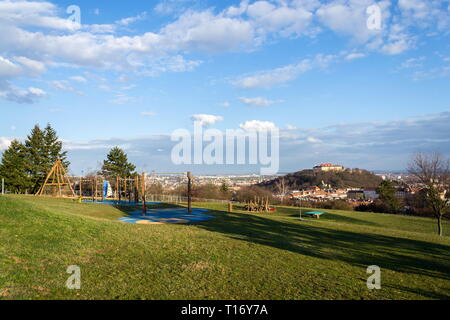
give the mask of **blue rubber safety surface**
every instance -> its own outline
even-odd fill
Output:
[[[197,209],[199,208],[192,209],[192,214],[188,213],[186,208],[167,208],[165,209],[155,209],[147,210],[147,213],[144,217],[141,210],[135,211],[130,213],[130,216],[126,217],[119,218],[118,220],[125,223],[140,224],[164,224],[168,223],[177,224],[184,224],[195,223],[204,221],[209,220],[214,218],[214,216],[203,214],[210,211],[206,209]]]
[[[138,206],[142,205],[142,202],[135,202],[121,201],[111,200],[97,201],[93,202],[92,200],[83,200],[83,203],[87,203],[102,204],[111,205],[130,206]],[[163,202],[146,202],[146,204],[160,204]]]

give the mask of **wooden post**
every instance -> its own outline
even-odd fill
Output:
[[[95,202],[97,197],[98,191],[98,186],[97,175],[95,178],[95,193],[94,202]]]
[[[228,212],[231,213],[233,212],[233,205],[230,201],[228,204]]]
[[[84,177],[80,176],[80,198],[83,198],[83,186],[82,188],[83,182],[83,178]]]
[[[192,214],[192,173],[190,172],[187,173],[188,183],[188,213],[191,214]]]
[[[93,177],[92,179],[92,189],[91,187],[92,195],[92,202],[95,202],[95,195],[94,193],[95,189],[94,184],[95,182]]]
[[[116,181],[115,200],[119,199],[118,198],[118,189],[119,183],[119,179],[116,175]]]
[[[135,203],[138,203],[139,201],[138,191],[139,185],[139,175],[137,174],[135,175],[134,192]]]
[[[122,178],[118,178],[118,189],[117,187],[118,195],[118,201],[120,205],[121,199],[121,182]]]
[[[145,216],[147,212],[146,211],[146,205],[145,188],[145,171],[144,173],[143,171],[141,180],[142,190],[142,208],[143,216]]]

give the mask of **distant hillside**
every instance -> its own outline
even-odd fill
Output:
[[[338,172],[315,172],[312,170],[305,170],[285,175],[284,177],[280,177],[275,179],[258,184],[258,186],[265,188],[271,191],[278,192],[278,185],[283,178],[285,185],[288,190],[299,190],[307,187],[316,186],[321,186],[323,182],[333,188],[348,188],[371,187],[377,187],[382,182],[382,178],[366,170],[357,169],[349,170]]]

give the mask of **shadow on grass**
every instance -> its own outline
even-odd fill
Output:
[[[162,209],[173,208],[177,209],[178,208],[183,208],[183,206],[175,204],[167,203],[160,203],[156,204],[147,204],[146,207],[147,210]],[[111,205],[115,208],[121,211],[127,215],[131,212],[142,210],[142,205],[132,205],[134,206],[128,205]]]
[[[340,223],[354,224],[370,226],[379,226],[379,224],[373,222],[367,221],[360,219],[345,216],[337,214],[330,213],[325,210],[322,210],[327,213],[323,215],[320,218],[321,221],[335,222]],[[302,216],[303,219],[310,219],[313,217],[308,217],[305,213],[309,211],[303,211]],[[296,214],[290,214],[287,216],[292,217],[298,218],[300,217],[300,213],[299,212]]]
[[[224,234],[231,238],[260,244],[317,258],[341,261],[365,268],[370,265],[377,265],[382,268],[402,272],[441,278],[446,280],[450,279],[450,246],[445,245],[381,235],[360,233],[326,228],[307,222],[291,223],[272,220],[259,215],[213,211],[212,213],[216,215],[215,219],[198,224],[196,227]]]

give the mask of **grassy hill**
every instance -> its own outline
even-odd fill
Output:
[[[106,205],[81,204],[68,200],[46,199],[22,196],[0,196],[0,299],[441,299],[450,297],[450,223],[445,224],[446,236],[440,238],[435,235],[435,222],[425,218],[330,210],[329,214],[318,220],[298,221],[298,209],[280,207],[277,213],[256,215],[242,212],[226,213],[224,204],[206,204],[217,218],[195,225],[136,225],[117,222],[117,218],[127,214],[121,209]],[[382,290],[369,291],[366,286],[366,268],[370,265],[379,265],[382,271]],[[82,288],[77,291],[65,289],[68,265],[81,266]]]
[[[329,185],[333,188],[344,188],[377,187],[382,182],[382,178],[366,170],[357,169],[351,170],[347,169],[340,172],[329,171],[331,172],[316,172],[313,170],[305,170],[285,175],[285,176],[261,183],[259,186],[267,189],[273,192],[278,192],[277,187],[283,177],[286,186],[290,190],[300,190],[307,187],[314,186],[319,186],[323,183]]]

